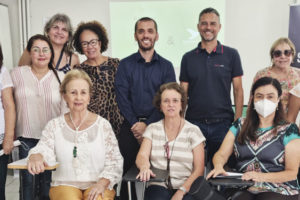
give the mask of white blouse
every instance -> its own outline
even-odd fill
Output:
[[[66,104],[61,95],[59,91],[60,85],[53,71],[49,70],[47,74],[43,78],[39,80],[37,78],[33,73],[30,66],[24,66],[20,67],[17,67],[12,70],[11,75],[14,87],[14,93],[16,108],[16,112],[17,116],[16,121],[16,137],[22,137],[29,138],[40,139],[42,131],[47,123],[47,122],[56,117],[64,113],[68,110]],[[64,76],[63,72],[58,72],[59,77],[62,82]]]
[[[4,111],[2,102],[2,98],[1,96],[2,90],[7,89],[5,88],[13,87],[13,84],[9,73],[7,69],[3,66],[1,67],[0,76],[0,145],[3,141],[4,137],[5,126],[4,115]]]
[[[94,124],[84,130],[78,131],[76,137],[76,131],[70,128],[66,122],[64,116],[61,116],[50,121],[46,126],[42,133],[42,136],[36,147],[30,150],[28,157],[32,154],[41,153],[46,163],[51,164],[58,162],[59,164],[58,168],[52,172],[52,186],[65,185],[76,187],[80,189],[86,189],[97,182],[101,178],[105,178],[111,181],[108,189],[112,189],[114,185],[120,181],[122,177],[123,165],[123,159],[120,153],[117,140],[109,122],[105,119],[99,116]],[[73,158],[73,151],[75,144],[77,148],[77,157]]]

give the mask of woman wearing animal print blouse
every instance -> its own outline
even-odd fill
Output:
[[[106,30],[103,25],[96,21],[93,21],[85,23],[80,23],[74,35],[73,44],[75,48],[80,54],[84,54],[87,58],[84,62],[74,68],[83,70],[89,75],[93,83],[93,94],[91,97],[90,103],[88,107],[89,110],[105,118],[110,122],[112,126],[117,138],[119,133],[120,127],[123,121],[123,118],[117,105],[115,97],[115,90],[114,86],[115,74],[117,70],[119,63],[119,59],[107,57],[101,54],[107,49],[108,45],[108,40]]]

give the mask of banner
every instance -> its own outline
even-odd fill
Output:
[[[296,49],[296,55],[294,60],[292,64],[292,66],[299,68],[300,68],[300,5],[292,5],[291,7],[290,5],[290,9],[289,28],[289,37],[295,45]]]

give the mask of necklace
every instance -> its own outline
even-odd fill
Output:
[[[181,125],[181,121],[182,121],[180,118],[180,123],[176,134],[174,142],[171,149],[171,152],[169,152],[169,141],[167,139],[167,135],[165,125],[165,120],[164,123],[164,129],[166,137],[166,142],[164,146],[165,146],[166,151],[167,155],[166,154],[167,159],[171,160],[169,159],[171,159],[174,147],[174,146],[176,142],[177,137],[180,131]]]
[[[177,137],[180,131],[182,119],[180,117],[180,122],[179,127],[177,131],[176,136],[174,140],[174,142],[171,149],[171,153],[169,147],[169,143],[167,136],[165,125],[165,120],[164,123],[164,129],[166,138],[166,142],[164,146],[165,151],[167,160],[167,169],[168,173],[167,184],[167,188],[169,189],[173,189],[172,182],[171,184],[170,169],[170,163],[173,152],[174,147],[176,142]]]
[[[72,118],[71,112],[70,115],[69,113],[71,122],[75,129],[75,144],[73,150],[73,158],[76,158],[77,156],[77,145],[76,147],[77,142],[77,138],[79,129],[81,126],[85,121],[88,115],[88,111],[86,111],[86,113],[84,117],[81,121],[79,125],[79,126],[76,127],[76,126]]]

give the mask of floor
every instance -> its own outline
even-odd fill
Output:
[[[5,188],[6,195],[6,200],[18,200],[19,198],[19,177],[17,176],[13,176],[12,174],[12,170],[10,173],[9,171],[6,182],[6,190]]]

